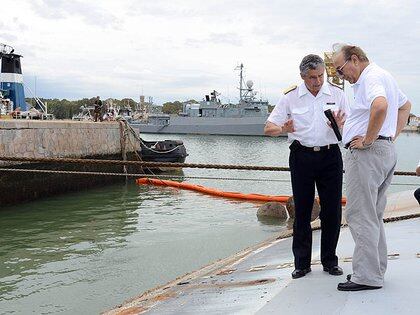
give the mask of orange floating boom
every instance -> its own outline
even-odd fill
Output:
[[[184,182],[179,182],[167,180],[154,179],[150,178],[140,178],[136,180],[136,184],[142,185],[146,185],[165,186],[172,187],[189,190],[196,191],[206,194],[223,197],[237,199],[249,200],[256,201],[275,201],[279,202],[286,203],[290,196],[276,196],[272,195],[252,194],[245,194],[237,192],[228,192],[222,191],[215,189],[206,187],[199,185],[192,184]],[[342,200],[342,204],[345,204],[346,201],[344,197]]]

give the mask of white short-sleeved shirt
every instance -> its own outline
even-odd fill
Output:
[[[390,73],[373,63],[371,63],[364,69],[356,83],[352,86],[354,90],[354,103],[349,108],[349,112],[343,130],[343,143],[348,143],[356,136],[366,136],[370,115],[370,109],[375,98],[382,96],[386,98],[388,105],[386,117],[384,122],[379,132],[379,136],[394,137],[396,132],[398,113],[398,109],[407,102],[407,98],[399,88],[395,80]]]
[[[325,116],[324,110],[329,109],[336,111],[340,109],[345,112],[347,111],[347,101],[342,89],[325,82],[316,96],[311,95],[304,82],[300,86],[282,96],[266,121],[282,126],[289,118],[293,120],[295,132],[288,134],[288,141],[298,140],[302,145],[311,147],[339,143],[333,131],[327,124],[328,120]]]

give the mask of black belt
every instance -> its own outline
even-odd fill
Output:
[[[298,141],[296,140],[291,144],[290,149],[293,150],[293,148],[310,152],[318,152],[328,150],[334,148],[338,148],[338,144],[331,144],[323,146],[318,146],[310,147],[304,146]]]
[[[378,140],[383,140],[392,141],[392,137],[388,137],[379,135],[375,141]],[[348,142],[344,147],[346,149],[348,149],[351,143],[352,142]]]

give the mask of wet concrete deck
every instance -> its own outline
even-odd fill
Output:
[[[345,275],[351,273],[351,257],[353,253],[354,244],[348,228],[342,229],[337,250],[340,259],[339,264],[344,270],[344,276],[332,276],[323,271],[319,260],[320,231],[313,231],[312,272],[303,278],[292,280],[290,275],[294,268],[291,252],[291,237],[272,239],[243,251],[233,256],[217,262],[142,295],[107,313],[108,314],[292,314],[357,314],[365,313],[399,314],[420,314],[420,300],[417,293],[420,276],[420,217],[385,224],[388,243],[389,262],[384,287],[379,290],[354,292],[341,292],[336,289],[337,283],[345,281]],[[389,195],[386,218],[408,215],[419,216],[420,208],[410,191]],[[282,236],[290,235],[290,231],[285,231]]]

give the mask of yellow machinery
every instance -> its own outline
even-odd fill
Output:
[[[327,77],[327,81],[331,84],[335,85],[344,90],[344,80],[339,78],[336,73],[336,70],[333,63],[332,58],[333,53],[331,52],[324,52],[324,60],[326,69]]]

